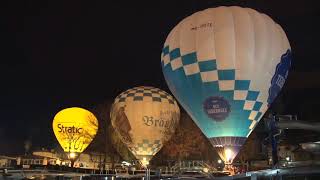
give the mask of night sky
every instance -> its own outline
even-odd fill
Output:
[[[27,139],[31,139],[34,146],[52,146],[54,138],[51,126],[54,115],[60,110],[67,107],[76,106],[91,108],[107,100],[113,99],[121,92],[132,87],[142,85],[149,85],[168,90],[163,77],[160,64],[160,58],[162,47],[166,37],[172,28],[185,17],[199,10],[224,5],[235,5],[253,8],[268,15],[281,25],[286,32],[292,47],[294,59],[291,73],[297,78],[291,78],[291,85],[298,88],[285,90],[288,108],[288,112],[299,113],[299,107],[312,101],[313,107],[312,111],[319,111],[320,69],[319,53],[320,49],[320,6],[318,1],[269,0],[225,1],[227,0],[161,1],[140,2],[136,1],[113,1],[119,3],[112,3],[108,0],[100,1],[45,1],[26,1],[1,0],[0,5],[0,69],[0,112],[1,116],[0,135],[0,153],[19,153],[23,148],[23,142]],[[310,83],[305,84],[297,79],[304,79]]]

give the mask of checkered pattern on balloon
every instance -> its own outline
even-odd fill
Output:
[[[177,103],[171,95],[160,89],[152,87],[140,86],[142,87],[135,87],[126,91],[122,92],[121,94],[117,96],[114,103],[124,107],[126,102],[141,102],[143,101],[157,103],[167,103],[173,106],[178,107]],[[141,139],[137,142],[131,144],[127,144],[128,147],[133,154],[137,157],[142,155],[142,156],[150,158],[151,157],[157,153],[162,147],[164,142],[164,139],[149,139],[147,136],[145,139]]]
[[[197,52],[181,53],[180,48],[170,49],[169,44],[163,48],[161,61],[165,78],[172,92],[187,111],[192,113],[190,114],[198,125],[207,136],[214,147],[227,146],[242,146],[246,139],[250,134],[267,109],[269,105],[266,98],[261,96],[259,89],[250,89],[251,80],[247,79],[239,79],[234,68],[230,68],[218,69],[219,59],[201,59],[201,62],[197,57]],[[225,99],[230,103],[231,111],[229,115],[225,120],[218,122],[203,120],[209,118],[203,111],[203,103],[208,95],[219,96]],[[290,50],[283,56],[289,56]],[[201,94],[193,95],[198,92]],[[205,123],[210,121],[211,124]]]

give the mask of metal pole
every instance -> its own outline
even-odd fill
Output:
[[[272,151],[272,160],[273,168],[275,167],[278,162],[278,158],[277,141],[275,135],[277,133],[276,122],[276,117],[277,116],[273,115],[269,122],[270,131],[269,132],[269,137],[271,141]]]
[[[150,169],[148,167],[146,170],[146,180],[150,180]]]

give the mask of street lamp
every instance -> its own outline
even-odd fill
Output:
[[[203,172],[208,173],[209,171],[209,169],[205,167],[204,169],[203,167]]]
[[[290,161],[291,159],[290,155],[289,157],[288,155],[285,159],[287,160],[285,161]]]

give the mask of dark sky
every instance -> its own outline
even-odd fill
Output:
[[[166,37],[172,28],[185,17],[199,10],[224,5],[236,5],[253,8],[270,16],[283,27],[286,32],[292,47],[294,55],[292,73],[315,72],[315,76],[320,75],[319,53],[320,49],[320,6],[318,1],[268,0],[248,0],[244,1],[210,0],[179,1],[169,0],[143,2],[133,1],[113,1],[119,3],[112,3],[108,0],[94,1],[61,1],[1,0],[0,5],[0,83],[0,112],[1,116],[0,135],[0,153],[5,153],[14,147],[18,149],[23,149],[23,141],[29,138],[33,141],[34,146],[49,146],[54,137],[51,128],[51,123],[55,113],[65,107],[76,106],[90,108],[109,99],[113,98],[121,92],[136,85],[151,85],[167,90],[162,74],[160,63],[160,53]],[[308,97],[319,97],[317,89],[311,88]],[[285,91],[294,96],[298,93],[305,94],[303,90],[289,90]],[[295,86],[302,87],[298,82],[292,81]],[[319,85],[319,78],[312,76]],[[299,107],[293,110],[299,112]]]

